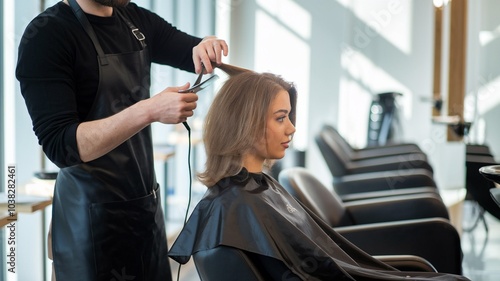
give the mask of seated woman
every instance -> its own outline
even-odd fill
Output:
[[[180,263],[186,263],[192,254],[204,250],[212,249],[221,245],[232,247],[281,261],[297,277],[306,280],[469,280],[461,276],[424,272],[401,272],[379,261],[362,251],[337,233],[303,207],[274,179],[263,172],[269,165],[271,160],[283,158],[295,131],[295,117],[296,91],[293,85],[285,81],[281,77],[267,73],[261,74],[249,71],[225,71],[232,74],[219,91],[206,117],[203,138],[207,156],[206,169],[198,178],[209,188],[204,197],[195,208],[190,218],[169,252],[169,256]]]

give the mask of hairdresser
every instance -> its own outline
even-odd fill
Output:
[[[53,280],[153,280],[171,280],[171,275],[167,253],[167,243],[157,183],[155,178],[150,123],[174,124],[182,122],[192,115],[198,98],[195,93],[178,94],[190,86],[169,87],[150,98],[150,63],[164,64],[190,72],[212,72],[212,62],[218,64],[229,51],[226,42],[213,36],[198,38],[180,31],[157,15],[126,0],[65,0],[56,4],[35,18],[26,29],[20,44],[16,74],[33,124],[33,129],[45,153],[60,169],[55,185],[49,253],[53,256]]]

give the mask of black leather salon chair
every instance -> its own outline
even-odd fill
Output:
[[[415,157],[422,157],[422,159],[427,159],[426,155],[420,148],[417,144],[409,143],[390,144],[379,146],[372,146],[359,149],[352,147],[348,141],[342,136],[334,126],[328,124],[324,124],[321,130],[324,134],[328,135],[328,137],[333,139],[345,152],[349,159],[356,161],[390,156],[396,156],[408,154],[416,154]]]
[[[349,149],[344,147],[341,140],[337,138],[332,126],[324,125],[316,136],[315,140],[328,165],[334,176],[339,176],[362,173],[394,170],[417,169],[425,169],[432,173],[433,169],[428,162],[425,154],[421,152],[409,153],[402,154],[402,153],[376,157],[362,158],[350,158]]]
[[[480,155],[466,154],[466,184],[467,196],[478,203],[483,209],[498,219],[500,219],[500,209],[494,199],[491,195],[490,190],[496,187],[493,181],[489,180],[479,173],[479,169],[486,166],[498,165],[492,155]]]
[[[424,188],[423,192],[427,192],[432,189],[437,193],[437,185],[432,175],[426,169],[413,169],[409,170],[385,171],[342,176],[338,177],[333,176],[333,187],[336,193],[343,198],[360,193],[384,191],[392,193],[403,192],[420,193],[420,188]],[[403,191],[403,189],[411,189],[412,190]]]
[[[493,156],[491,150],[490,150],[488,145],[474,144],[467,144],[466,147],[466,154],[469,155],[478,155],[489,156]]]
[[[438,272],[449,273],[462,275],[462,253],[460,241],[460,237],[456,229],[447,220],[439,218],[429,218],[427,219],[422,219],[394,222],[368,224],[355,226],[335,227],[334,229],[348,240],[370,255],[398,255],[403,254],[419,256],[427,260],[435,267]]]
[[[332,133],[332,127],[328,125],[324,125],[319,133],[315,138],[318,147],[333,177],[333,185],[336,192],[341,196],[354,193],[421,187],[437,187],[433,177],[433,171],[424,154],[419,152],[411,153],[416,146],[409,145],[408,153],[399,155],[395,155],[372,158],[367,158],[363,160],[352,160],[346,152],[347,148],[343,148],[341,144],[343,141],[335,137],[336,133]]]
[[[290,168],[282,171],[279,177],[280,182],[296,199],[325,221],[343,236],[369,254],[374,255],[399,255],[403,254],[419,256],[431,262],[439,272],[461,274],[461,261],[462,255],[459,236],[457,230],[449,223],[447,210],[441,199],[435,194],[422,194],[365,200],[344,203],[309,172],[303,168]]]
[[[256,281],[279,280],[300,280],[284,263],[276,259],[264,256],[230,247],[222,245],[212,249],[198,252],[193,255],[195,265],[197,269],[199,276],[202,281]],[[381,256],[376,258],[400,270],[413,271],[436,272],[432,264],[420,257],[408,255],[395,255],[393,256]]]
[[[498,164],[493,164],[495,165],[485,166],[480,168],[479,171],[482,176],[487,179],[493,183],[494,183],[493,187],[489,189],[489,190],[491,197],[498,207],[500,207],[500,188],[497,187],[500,186],[500,165]]]
[[[396,196],[400,196],[422,194],[434,194],[440,197],[439,190],[434,187],[414,187],[416,188],[411,188],[393,189],[387,190],[365,191],[357,193],[350,193],[342,195],[338,195],[338,193],[336,190],[335,192],[340,199],[344,202],[348,202],[360,200],[380,198],[386,198]]]
[[[440,218],[449,219],[448,211],[439,195],[435,193],[424,193],[399,196],[383,197],[345,202],[334,192],[330,190],[325,186],[309,171],[306,168],[298,167],[284,169],[279,176],[279,181],[288,192],[321,218],[332,226],[342,226],[413,219],[440,217]]]

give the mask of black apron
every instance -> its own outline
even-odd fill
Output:
[[[54,192],[52,230],[52,247],[55,270],[57,280],[107,281],[112,280],[171,280],[164,220],[155,176],[150,125],[109,153],[93,161],[61,169],[58,175]],[[112,115],[149,96],[150,78],[150,59],[142,34],[116,7],[113,11],[130,27],[131,33],[123,36],[135,36],[142,48],[135,52],[105,55],[85,14],[74,0],[70,0],[69,3],[83,27],[92,40],[98,54],[99,70],[99,85],[95,100],[86,121],[101,119]]]

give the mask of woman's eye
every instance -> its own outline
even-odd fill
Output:
[[[285,118],[284,116],[282,117],[280,117],[276,120],[279,122],[283,122]]]

